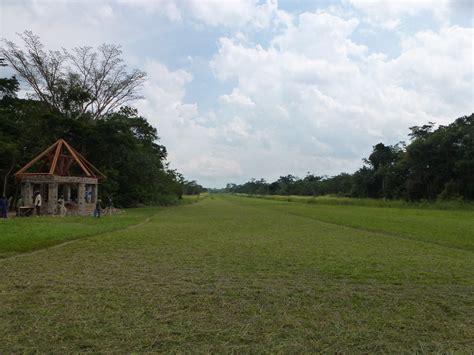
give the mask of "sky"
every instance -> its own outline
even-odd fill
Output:
[[[270,182],[289,173],[303,178],[308,172],[329,176],[357,170],[377,143],[393,144],[408,140],[409,127],[428,123],[448,124],[456,118],[474,112],[474,2],[465,0],[376,1],[240,0],[205,1],[201,0],[115,0],[52,1],[42,0],[0,0],[0,37],[19,42],[16,34],[29,29],[38,35],[48,50],[115,43],[122,46],[124,59],[129,67],[145,70],[149,76],[141,91],[144,99],[131,103],[157,129],[161,144],[166,146],[171,168],[177,169],[189,180],[195,180],[207,187],[221,187],[228,183],[241,183],[253,178],[264,178]]]

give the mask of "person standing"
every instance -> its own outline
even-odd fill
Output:
[[[110,196],[109,195],[107,202],[108,214],[111,216],[112,215],[113,201],[112,197]]]
[[[20,216],[22,211],[21,212],[21,207],[24,207],[24,203],[21,194],[16,203],[16,210],[17,216]]]
[[[67,212],[67,208],[65,206],[65,202],[63,196],[61,196],[58,200],[58,213],[61,217],[65,217]]]
[[[8,206],[8,201],[5,196],[1,196],[3,197],[0,197],[0,218],[7,218]]]
[[[40,216],[41,215],[42,197],[40,193],[38,191],[37,193],[34,202],[36,212],[36,216]]]
[[[94,213],[94,217],[100,218],[101,214],[101,202],[103,202],[99,199],[98,199],[95,206]]]

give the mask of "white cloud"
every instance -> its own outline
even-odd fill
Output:
[[[138,9],[146,13],[153,13],[154,15],[158,14],[164,16],[173,22],[178,22],[182,20],[182,15],[181,11],[176,2],[172,1],[162,1],[140,0],[117,0],[118,3],[124,4],[130,8]]]
[[[236,137],[241,138],[248,136],[246,123],[236,117],[228,121],[218,121],[212,112],[206,117],[199,114],[197,105],[185,103],[186,86],[192,81],[192,75],[186,71],[182,70],[171,71],[159,61],[148,61],[144,68],[148,74],[148,79],[143,89],[144,99],[137,103],[140,112],[156,127],[161,138],[161,143],[167,147],[172,168],[176,168],[187,177],[215,184],[218,178],[233,178],[242,174],[240,164],[229,156],[225,150],[217,149],[222,142],[231,143]]]
[[[249,26],[262,29],[268,28],[273,24],[285,23],[288,19],[289,15],[278,9],[278,5],[276,0],[268,0],[262,3],[256,0],[211,1],[191,0],[182,2],[182,6],[189,12],[189,16],[210,26],[239,27]]]
[[[431,12],[439,21],[446,21],[449,15],[449,6],[450,0],[399,0],[395,1],[385,0],[349,0],[353,7],[360,10],[366,15],[365,20],[373,25],[387,29],[394,29],[399,26],[401,18],[405,16],[413,16],[421,12]]]
[[[220,158],[212,156],[196,156],[181,167],[185,170],[193,172],[193,175],[213,180],[217,178],[234,178],[242,176],[242,171],[239,163],[231,159],[227,158]]]
[[[243,107],[251,107],[255,106],[255,103],[248,97],[244,95],[240,92],[238,88],[234,88],[231,94],[227,95],[221,95],[220,98],[221,102],[223,102],[229,104],[234,104]]]
[[[184,20],[188,22],[193,22],[213,27],[238,28],[267,29],[273,26],[283,25],[292,19],[290,15],[282,10],[278,9],[278,4],[276,0],[268,0],[264,1],[254,0],[234,0],[226,1],[210,0],[211,1],[193,0],[157,1],[143,0],[119,0],[119,2],[125,4],[131,8],[140,9],[147,12],[166,16],[170,20],[176,22]]]
[[[107,38],[114,37],[110,35],[115,27],[116,16],[111,5],[103,1],[98,1],[91,6],[92,2],[87,2],[83,4],[76,2],[70,3],[66,1],[2,1],[1,6],[1,36],[17,42],[16,33],[21,33],[26,30],[30,30],[41,37],[43,44],[48,48],[58,49],[62,47],[69,48],[79,46],[97,46],[105,42]]]
[[[358,26],[359,22],[355,17],[348,20],[322,12],[315,13],[304,13],[300,15],[296,26],[291,26],[285,31],[274,39],[272,44],[282,52],[296,52],[308,58],[326,59],[333,61],[346,58],[349,55],[358,55],[363,54],[366,50],[365,46],[360,46],[350,41],[349,36],[355,29]]]

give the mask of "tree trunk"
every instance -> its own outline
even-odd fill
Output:
[[[11,165],[10,166],[9,170],[5,173],[4,177],[3,182],[2,196],[6,196],[7,186],[8,178],[13,170],[13,169],[15,165],[15,160],[13,160]]]

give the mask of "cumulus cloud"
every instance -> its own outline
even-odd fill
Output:
[[[208,25],[213,26],[238,27],[250,26],[258,28],[268,28],[272,23],[285,21],[287,17],[283,11],[278,10],[278,5],[276,0],[268,0],[262,3],[255,0],[212,1],[188,0],[183,3],[183,6],[187,8],[191,16],[197,20],[201,21]]]
[[[237,106],[247,107],[251,107],[255,106],[255,103],[248,97],[242,94],[238,88],[234,88],[231,94],[227,95],[222,95],[220,96],[220,100],[225,103],[239,105]]]
[[[156,127],[161,138],[161,143],[167,147],[172,168],[176,168],[187,177],[191,177],[209,183],[217,183],[218,178],[234,178],[242,174],[242,170],[238,161],[234,160],[225,149],[217,149],[222,142],[230,143],[237,137],[241,138],[247,136],[247,128],[245,123],[237,117],[227,121],[216,121],[211,111],[206,118],[199,113],[197,104],[185,103],[186,86],[193,80],[193,76],[188,72],[181,69],[173,71],[158,61],[149,61],[144,65],[149,77],[143,89],[144,99],[137,103],[140,112]]]
[[[97,39],[100,39],[103,33],[99,33],[93,37],[93,30],[97,23],[102,19],[106,22],[113,19],[107,8],[97,7],[93,8],[87,16],[81,16],[85,11],[80,7],[76,7],[74,11],[68,10],[66,2],[58,2],[53,6],[37,1],[31,2],[9,1],[1,3],[1,21],[2,37],[6,37],[10,40],[18,40],[14,33],[20,33],[26,30],[30,30],[39,35],[47,46],[58,46],[58,40],[63,45],[67,42],[73,46],[80,45],[84,45],[84,35],[89,37],[90,45],[98,44]],[[67,25],[68,22],[75,23],[74,29]],[[80,27],[84,30],[79,31]]]
[[[395,29],[400,23],[402,18],[406,16],[413,16],[421,12],[431,12],[439,21],[446,21],[450,13],[450,0],[418,0],[414,1],[410,0],[398,1],[392,1],[388,0],[384,1],[376,0],[349,0],[353,7],[362,11],[365,15],[365,20],[373,25],[387,29]]]
[[[263,1],[255,0],[209,1],[193,0],[159,1],[134,0],[119,0],[119,2],[125,4],[131,8],[137,8],[154,14],[163,15],[172,21],[182,21],[214,27],[236,28],[243,29],[247,28],[258,29],[267,29],[273,26],[283,25],[289,21],[291,16],[278,8],[278,2],[275,0],[267,0]]]
[[[221,38],[218,52],[210,63],[216,75],[220,80],[237,80],[234,91],[251,99],[258,109],[259,114],[241,112],[240,119],[246,122],[254,137],[264,133],[270,135],[272,142],[266,147],[262,146],[254,157],[263,166],[267,160],[264,150],[284,160],[294,173],[302,174],[308,170],[324,173],[335,173],[355,167],[368,152],[371,146],[382,139],[389,144],[406,137],[407,127],[429,121],[445,123],[455,117],[471,112],[473,76],[471,39],[473,35],[472,30],[454,26],[442,28],[439,32],[430,31],[408,36],[402,41],[402,54],[390,61],[382,54],[369,53],[368,49],[353,42],[351,35],[359,23],[355,18],[344,19],[322,12],[302,13],[297,22],[275,38],[267,49],[257,45],[252,46],[231,38]],[[277,170],[269,167],[265,177],[274,176]]]
[[[138,9],[146,13],[152,13],[155,15],[157,14],[166,17],[173,22],[178,22],[182,20],[182,15],[181,11],[176,2],[172,1],[160,1],[138,0],[118,0],[118,3],[123,4],[131,8]]]
[[[182,169],[184,170],[193,172],[194,176],[199,176],[203,178],[214,180],[217,178],[240,178],[242,171],[239,163],[229,158],[220,158],[212,156],[197,156],[182,165]]]

